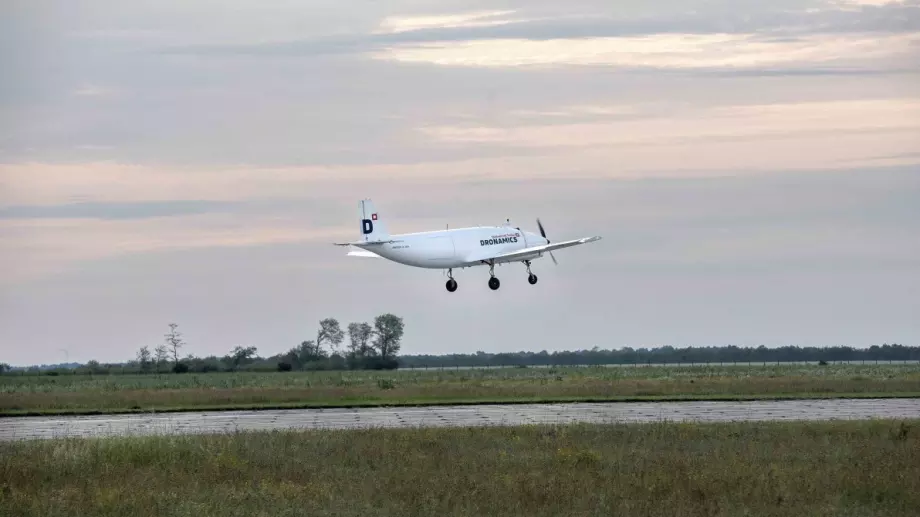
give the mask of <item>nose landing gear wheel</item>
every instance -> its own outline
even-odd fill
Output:
[[[488,284],[489,286],[492,290],[496,290],[500,287],[500,283],[499,279],[493,276],[489,278]]]
[[[452,278],[448,280],[446,284],[446,288],[449,292],[453,292],[457,290],[458,285],[456,281]]]

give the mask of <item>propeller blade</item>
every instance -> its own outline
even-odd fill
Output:
[[[547,240],[547,244],[548,243],[552,242],[546,237],[546,234],[543,226],[539,218],[537,218],[537,221],[538,227],[542,236]],[[549,253],[554,263],[554,264],[558,265],[558,263],[551,251]]]

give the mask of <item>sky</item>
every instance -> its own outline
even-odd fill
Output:
[[[10,0],[0,10],[0,261],[0,361],[16,365],[132,359],[139,347],[160,345],[171,321],[179,324],[187,355],[223,355],[236,346],[255,346],[261,356],[281,353],[314,336],[321,318],[368,322],[388,311],[405,319],[402,354],[734,344],[738,346],[920,344],[920,0],[498,1],[222,1]],[[521,263],[495,268],[502,288],[490,291],[486,267],[457,271],[458,291],[446,292],[444,272],[355,257],[330,243],[358,238],[357,204],[371,197],[392,233],[505,222],[535,231],[538,216],[552,241],[600,234],[601,241],[555,252],[559,265],[543,258],[532,265],[541,281],[531,287]]]

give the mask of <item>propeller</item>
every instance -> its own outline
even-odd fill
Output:
[[[546,236],[546,234],[543,226],[539,218],[537,218],[537,221],[538,227],[542,236],[547,240],[547,245],[548,243],[549,245],[550,241]],[[549,251],[549,253],[554,263],[554,264],[558,265],[558,263],[551,251]]]

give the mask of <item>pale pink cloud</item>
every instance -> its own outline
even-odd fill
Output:
[[[436,140],[467,143],[483,143],[538,147],[559,146],[585,146],[631,144],[657,144],[661,145],[724,138],[795,136],[826,132],[873,131],[877,130],[914,132],[920,129],[920,99],[915,98],[831,101],[720,107],[699,109],[685,108],[670,113],[633,119],[580,123],[494,127],[478,125],[458,126],[434,126],[418,128],[420,132]],[[597,106],[595,112],[603,112],[603,106]]]
[[[481,27],[502,25],[522,21],[504,18],[505,16],[515,13],[515,10],[496,10],[494,11],[478,11],[461,13],[405,16],[388,16],[381,20],[375,33],[398,33],[423,29],[442,28]]]
[[[509,109],[503,126],[487,125],[475,118],[462,125],[418,125],[416,131],[437,146],[471,147],[480,144],[505,147],[504,156],[401,164],[265,167],[184,167],[102,162],[60,164],[38,163],[0,163],[0,203],[8,205],[69,203],[75,201],[122,202],[169,200],[195,200],[294,199],[315,196],[348,195],[350,186],[358,184],[384,190],[388,184],[408,181],[421,186],[471,179],[524,179],[578,174],[590,177],[631,177],[637,175],[717,175],[770,168],[822,168],[847,162],[851,165],[875,163],[879,156],[902,155],[916,151],[920,120],[920,98],[903,97],[697,108],[671,105],[667,100],[646,105],[604,104],[567,105]],[[591,116],[589,122],[552,122],[558,116]],[[525,155],[515,152],[514,148],[529,148]]]
[[[916,55],[916,45],[920,38],[918,34],[814,34],[790,40],[764,40],[753,34],[688,34],[659,34],[623,37],[567,38],[540,40],[518,39],[499,39],[456,41],[396,45],[371,52],[369,56],[379,60],[463,67],[501,67],[577,65],[594,66],[676,68],[739,68],[792,65],[801,67],[838,61],[880,64],[889,60],[903,60]]]
[[[83,262],[147,252],[169,251],[216,247],[241,247],[285,243],[314,243],[326,245],[344,237],[351,237],[356,230],[352,227],[338,226],[317,227],[292,218],[257,217],[226,214],[205,214],[173,217],[158,217],[135,220],[60,219],[6,220],[0,221],[0,238],[5,259],[4,272],[0,280],[4,284],[22,283],[66,270]]]

